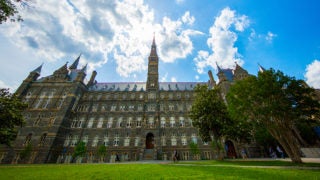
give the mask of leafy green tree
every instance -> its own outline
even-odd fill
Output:
[[[191,153],[194,157],[195,157],[200,154],[200,151],[197,144],[195,142],[191,141],[189,145]]]
[[[27,104],[23,103],[16,95],[10,93],[8,89],[0,89],[0,144],[5,144],[9,146],[10,146],[11,141],[12,141],[16,138],[17,130],[17,126],[21,126],[25,124],[25,121],[22,114],[23,110],[27,109]]]
[[[316,115],[318,117],[320,105],[317,100],[314,99],[314,89],[307,87],[304,81],[293,78],[285,75],[282,72],[271,69],[261,72],[259,72],[257,77],[251,76],[234,84],[227,95],[227,99],[229,111],[232,117],[240,120],[255,123],[264,126],[269,132],[281,145],[294,163],[301,163],[300,150],[300,146],[305,143],[296,127],[296,122],[302,119],[310,119]]]
[[[100,162],[102,162],[104,157],[106,156],[107,152],[106,146],[102,145],[100,145],[97,151],[98,156],[100,157]]]
[[[22,6],[28,6],[27,0],[0,0],[0,24],[1,24],[9,19],[9,20],[14,22],[15,21],[21,21],[23,20],[21,16],[19,15],[18,14],[17,6],[16,5],[18,4]]]
[[[230,121],[227,110],[227,108],[220,96],[218,89],[209,89],[207,85],[199,85],[195,87],[196,97],[193,103],[190,111],[189,116],[192,120],[193,126],[199,128],[199,134],[203,141],[208,142],[212,140],[210,136],[212,135],[216,138],[220,138],[225,132],[225,129]]]
[[[72,156],[73,156],[73,158],[79,157],[83,157],[86,153],[87,149],[86,147],[86,143],[82,141],[80,141],[76,146]]]

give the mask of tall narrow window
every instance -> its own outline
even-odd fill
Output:
[[[148,120],[148,124],[150,128],[154,127],[154,117],[149,117]]]
[[[45,133],[40,137],[39,146],[44,146],[45,144],[46,139],[47,135],[47,133]]]
[[[100,117],[97,125],[97,128],[102,128],[103,124],[103,117]]]
[[[71,135],[67,135],[65,140],[64,143],[65,148],[67,145],[68,147],[71,140],[72,136],[71,138]]]
[[[99,137],[97,134],[94,138],[92,143],[92,147],[96,147],[99,141]]]
[[[82,140],[85,144],[86,146],[88,143],[89,138],[88,135],[85,135]]]
[[[117,122],[117,126],[118,128],[122,127],[122,119],[124,118],[120,117],[119,117]]]
[[[94,120],[94,117],[91,117],[89,120],[87,127],[88,128],[92,128]]]
[[[175,127],[175,118],[174,117],[170,117],[170,127]]]
[[[166,124],[166,120],[165,117],[161,117],[161,127],[164,128]]]
[[[142,118],[140,117],[138,117],[136,123],[136,127],[139,128],[141,127],[142,122]]]
[[[135,139],[135,145],[136,147],[139,146],[140,141],[140,137],[137,136]]]
[[[195,133],[193,133],[191,137],[192,142],[196,144],[197,144],[197,137]]]
[[[126,126],[127,128],[131,128],[132,124],[132,117],[129,117],[127,121],[127,125]]]
[[[183,145],[187,145],[187,139],[185,134],[182,134],[181,139],[182,146]]]
[[[184,117],[179,117],[179,122],[180,120],[179,124],[180,122],[180,127],[184,127],[185,125]]]
[[[113,121],[113,117],[109,117],[108,121],[107,128],[112,128]]]
[[[109,138],[107,134],[104,136],[104,146],[108,146],[109,144]]]

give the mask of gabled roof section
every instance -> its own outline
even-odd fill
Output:
[[[194,90],[194,89],[198,84],[203,85],[208,83],[202,82],[159,82],[159,90],[162,91],[190,91]]]

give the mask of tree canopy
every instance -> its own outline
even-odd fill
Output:
[[[228,107],[231,117],[240,120],[259,124],[265,126],[270,133],[281,145],[285,150],[293,162],[301,163],[300,152],[300,145],[304,143],[296,126],[297,122],[302,119],[311,119],[318,116],[320,106],[318,101],[314,97],[314,90],[310,88],[301,80],[297,80],[293,77],[286,76],[280,71],[276,71],[272,69],[259,72],[257,77],[251,76],[243,80],[238,81],[231,87],[227,97]]]
[[[196,96],[189,114],[190,117],[193,121],[193,125],[199,129],[199,134],[203,141],[211,141],[211,134],[216,138],[221,137],[226,131],[225,127],[228,127],[229,119],[227,108],[223,101],[220,97],[219,90],[215,89],[209,89],[207,85],[199,85],[195,87]]]
[[[16,95],[10,93],[8,89],[0,89],[0,144],[5,144],[9,146],[10,146],[10,142],[16,138],[17,131],[16,127],[24,125],[25,122],[22,113],[27,107],[27,105],[20,100]]]
[[[73,155],[73,158],[79,157],[83,157],[86,153],[87,149],[86,147],[86,143],[82,141],[80,141],[76,146],[75,148],[72,157]]]
[[[0,0],[0,24],[8,20],[13,21],[21,21],[23,20],[21,16],[17,14],[19,13],[18,12],[16,4],[26,5],[29,3],[25,2],[28,0]]]

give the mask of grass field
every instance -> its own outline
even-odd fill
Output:
[[[240,161],[233,162],[227,161],[196,161],[192,162],[169,163],[151,164],[142,164],[138,163],[130,164],[123,163],[111,164],[56,164],[34,165],[0,165],[0,179],[12,180],[17,179],[78,179],[76,180],[85,179],[274,179],[302,179],[306,180],[311,179],[320,179],[320,164],[312,163],[307,163],[302,166],[297,166],[289,162],[271,161],[262,161],[256,162],[248,161],[244,162]]]

